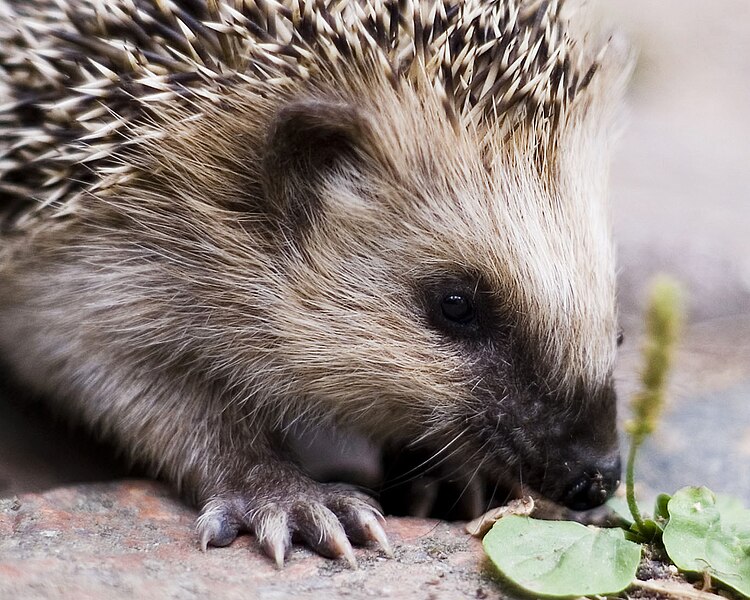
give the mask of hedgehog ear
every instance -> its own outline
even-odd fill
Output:
[[[371,132],[365,119],[356,108],[348,104],[311,100],[295,102],[287,105],[278,112],[269,129],[263,159],[263,184],[266,197],[270,202],[270,209],[297,226],[309,221],[310,215],[314,214],[318,196],[318,187],[327,175],[337,168],[360,161],[369,152]]]

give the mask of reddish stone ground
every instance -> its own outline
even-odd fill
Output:
[[[368,548],[355,549],[359,567],[353,571],[342,561],[324,559],[303,548],[295,548],[284,569],[279,571],[256,548],[252,536],[242,536],[229,547],[200,552],[193,530],[194,512],[172,497],[165,487],[152,482],[140,480],[59,488],[42,494],[26,494],[0,501],[0,599],[116,600],[121,599],[214,599],[348,598],[409,598],[431,600],[466,598],[505,598],[485,568],[480,543],[466,534],[461,525],[429,520],[390,518],[386,527],[396,556],[387,560],[380,551]]]

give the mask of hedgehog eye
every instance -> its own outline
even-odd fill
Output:
[[[473,320],[475,315],[475,310],[472,301],[467,296],[460,294],[449,294],[442,299],[441,304],[442,313],[445,318],[459,324],[466,324]]]
[[[623,344],[624,340],[624,332],[620,329],[617,334],[616,341],[618,347],[619,347]]]

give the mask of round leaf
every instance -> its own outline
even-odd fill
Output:
[[[520,587],[534,594],[558,597],[616,593],[628,587],[634,579],[640,559],[641,549],[639,545],[626,540],[622,529],[602,529],[584,526],[575,522],[553,521],[544,521],[518,516],[507,516],[498,521],[483,540],[485,550],[492,561],[504,576]]]
[[[711,491],[704,487],[687,487],[676,492],[668,503],[669,519],[663,534],[663,543],[670,558],[680,570],[696,572],[707,572],[715,579],[733,588],[745,596],[750,598],[750,510],[744,509],[738,501],[726,498],[717,499]]]

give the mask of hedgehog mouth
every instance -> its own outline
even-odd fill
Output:
[[[603,504],[620,485],[621,469],[619,449],[616,437],[610,443],[609,439],[588,435],[587,423],[580,423],[581,432],[572,427],[555,427],[548,413],[542,422],[550,423],[550,427],[538,426],[541,436],[529,429],[528,420],[512,414],[499,415],[488,410],[477,423],[473,434],[477,442],[477,455],[482,456],[481,449],[485,449],[483,458],[485,477],[517,492],[546,500],[576,511],[593,509]],[[497,422],[506,421],[501,430]]]
[[[506,439],[501,447],[495,449],[492,458],[487,460],[483,469],[484,477],[489,481],[510,490],[518,497],[528,495],[554,503],[576,511],[590,510],[604,504],[621,484],[621,464],[618,450],[587,460],[566,460],[560,451],[552,452],[529,447],[511,439]]]
[[[536,477],[518,477],[514,485],[521,495],[529,495],[550,501],[575,511],[584,511],[593,509],[605,503],[614,493],[621,483],[621,464],[619,454],[601,460],[598,464],[576,464],[576,468],[570,468],[568,462],[562,462],[562,468],[552,469],[549,464],[542,472],[537,471]],[[534,470],[529,469],[531,476]]]
[[[552,503],[574,511],[587,511],[598,507],[605,503],[619,486],[621,482],[619,477],[614,477],[597,470],[589,473],[585,473],[565,486],[559,489],[549,489],[542,483],[532,484],[518,478],[510,477],[507,471],[503,472],[494,471],[490,481],[496,482],[495,487],[501,486],[511,492],[510,497],[521,498],[529,496],[539,501]]]

